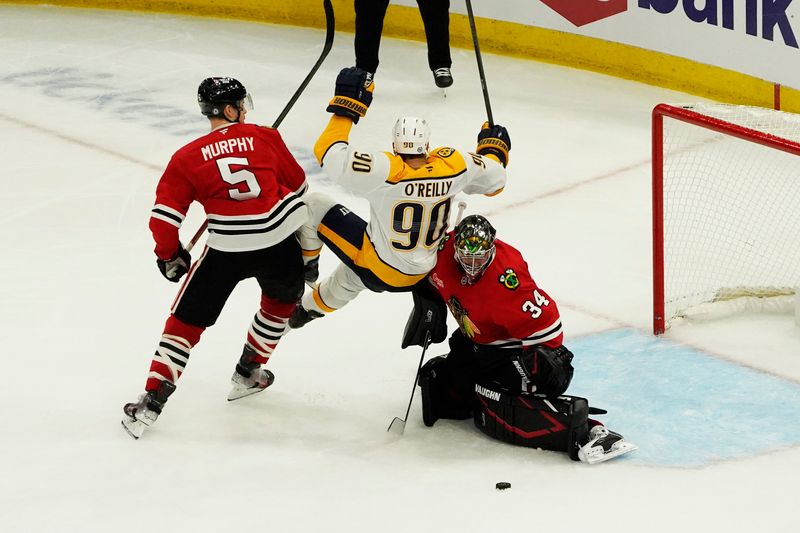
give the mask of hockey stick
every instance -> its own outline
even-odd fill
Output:
[[[460,201],[459,203],[458,201],[458,209],[455,224],[456,227],[460,222],[463,216],[463,213],[466,207],[466,203],[464,201]]]
[[[326,22],[326,36],[322,52],[318,59],[294,94],[275,121],[272,126],[273,129],[277,129],[305,89],[326,58],[332,48],[335,31],[335,20],[333,8],[330,0],[323,0],[323,7],[325,12]],[[189,253],[205,231],[208,225],[208,221],[206,219],[184,249]]]
[[[485,76],[478,40],[477,33],[471,2],[471,0],[465,0],[468,14],[476,57],[483,94],[487,114],[487,118],[490,126],[494,126],[494,124]]]
[[[419,375],[422,367],[426,351],[430,343],[431,337],[431,331],[427,330],[423,348],[416,374],[405,416],[403,419],[396,417],[394,418],[387,429],[387,432],[393,432],[401,437],[404,432],[406,422],[408,418],[413,400],[415,390],[419,379]],[[467,202],[461,201],[457,203],[458,209],[456,219],[456,225],[461,221]]]
[[[323,0],[323,7],[325,12],[326,22],[326,34],[325,41],[321,55],[299,87],[276,120],[272,127],[277,129],[283,120],[307,86],[329,53],[333,45],[335,29],[335,21],[333,8],[330,0]]]
[[[426,352],[431,340],[431,332],[428,330],[425,337],[424,344],[418,367],[416,373],[414,382],[412,386],[411,394],[406,412],[404,418],[395,417],[392,421],[387,429],[387,432],[392,432],[399,436],[403,435],[405,427],[413,400],[415,391],[419,378],[419,376]]]

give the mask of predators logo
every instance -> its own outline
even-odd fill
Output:
[[[520,283],[519,279],[517,275],[513,270],[509,268],[504,271],[504,273],[499,276],[499,282],[507,288],[511,290],[515,290],[519,287]]]
[[[446,147],[442,147],[437,150],[436,153],[439,157],[444,158],[450,157],[454,152],[455,150],[452,148]]]
[[[468,312],[464,309],[460,302],[453,295],[447,303],[448,307],[455,318],[459,326],[459,328],[466,337],[470,339],[481,333],[477,326],[474,324],[468,316]]]

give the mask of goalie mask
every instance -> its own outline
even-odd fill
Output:
[[[245,110],[249,111],[253,109],[252,99],[243,84],[234,78],[226,77],[211,77],[202,81],[198,89],[197,99],[202,114],[211,118],[222,118],[228,120],[224,113],[225,106],[230,105],[240,111]]]
[[[463,270],[472,281],[477,280],[489,266],[495,254],[495,240],[496,230],[485,217],[478,215],[471,215],[466,217],[456,226],[454,237],[455,258]]]
[[[426,120],[418,117],[409,117],[398,118],[393,130],[393,149],[395,154],[418,155],[427,156],[429,148],[430,129]]]

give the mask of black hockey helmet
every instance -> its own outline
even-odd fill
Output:
[[[203,80],[199,85],[197,97],[202,114],[208,117],[213,117],[224,118],[224,109],[225,105],[231,105],[239,109],[243,106],[248,110],[252,109],[252,100],[243,84],[234,78],[226,77],[211,77]]]
[[[460,221],[454,232],[454,238],[455,258],[467,275],[473,280],[478,279],[490,264],[495,255],[495,241],[496,231],[486,218],[480,215],[469,215]]]

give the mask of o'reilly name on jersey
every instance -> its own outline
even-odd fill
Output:
[[[406,196],[412,196],[428,198],[437,197],[441,197],[447,195],[452,186],[452,180],[445,181],[440,181],[424,183],[410,183],[405,185],[404,192]]]

